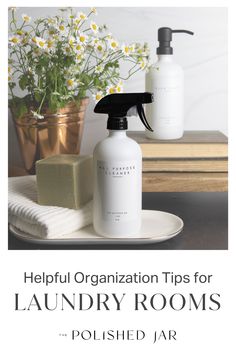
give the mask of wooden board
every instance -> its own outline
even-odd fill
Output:
[[[220,159],[215,159],[143,159],[142,164],[142,168],[143,172],[228,172],[228,158]]]
[[[228,173],[187,173],[189,172],[181,173],[177,173],[153,172],[151,173],[143,173],[143,192],[224,192],[228,190]]]
[[[227,137],[219,131],[186,131],[181,139],[175,140],[155,140],[146,138],[144,132],[129,132],[128,136],[135,140],[140,145],[142,152],[144,158],[217,158],[227,158],[228,154],[228,150]]]

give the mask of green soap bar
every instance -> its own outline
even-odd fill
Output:
[[[56,155],[37,161],[36,166],[36,171],[38,195],[38,204],[45,205],[57,206],[74,209],[78,209],[79,208],[92,199],[93,190],[92,183],[93,178],[92,173],[92,156],[65,155]]]

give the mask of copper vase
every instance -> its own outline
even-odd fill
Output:
[[[19,143],[26,171],[30,174],[35,174],[35,162],[46,157],[57,154],[79,154],[83,131],[85,111],[89,101],[88,97],[82,99],[79,106],[74,102],[69,103],[68,105],[54,113],[47,110],[43,113],[44,119],[35,119],[32,114],[26,114],[19,119],[17,117],[13,117],[15,124]]]

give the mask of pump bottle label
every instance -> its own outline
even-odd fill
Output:
[[[118,161],[112,162],[97,160],[97,177],[99,188],[99,196],[103,220],[118,223],[134,220],[137,218],[137,213],[140,208],[141,200],[140,193],[137,193],[140,187],[141,181],[141,169],[136,160],[128,161]]]

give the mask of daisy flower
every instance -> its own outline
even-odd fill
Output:
[[[31,21],[31,17],[26,14],[22,14],[22,18],[24,22],[29,23]]]
[[[67,79],[66,81],[66,85],[68,89],[69,90],[73,90],[78,86],[75,80],[70,78],[71,79]]]
[[[96,34],[98,33],[98,28],[97,24],[93,21],[91,21],[90,26],[91,30]]]
[[[21,30],[17,30],[16,33],[17,35],[22,36],[26,33],[25,32]]]
[[[58,25],[58,29],[60,32],[64,32],[66,28],[64,24],[63,25],[62,23]]]
[[[99,66],[98,64],[95,68],[95,73],[100,74],[98,73],[102,73],[104,69],[104,67],[101,63]]]
[[[94,13],[92,14],[97,15],[97,9],[94,7],[92,7],[90,11],[92,12],[90,13]]]
[[[78,33],[77,40],[82,43],[86,43],[87,39],[87,36],[86,35],[82,33]]]
[[[104,97],[104,95],[102,91],[98,91],[97,93],[93,95],[93,97],[96,102],[96,103]]]
[[[116,87],[114,86],[108,86],[106,91],[107,95],[110,94],[112,94],[116,93]]]
[[[85,15],[83,12],[78,12],[77,14],[77,18],[83,21],[87,19],[86,13]]]
[[[12,47],[13,46],[20,44],[21,39],[19,35],[14,35],[10,37],[9,38],[9,43]]]
[[[134,53],[135,51],[135,44],[133,44],[129,46],[130,53]]]
[[[144,57],[143,59],[142,57],[139,61],[139,65],[141,69],[142,70],[146,69],[148,62],[148,60]]]
[[[37,38],[36,37],[32,37],[31,39],[31,43],[37,45]]]
[[[121,81],[120,80],[116,86],[116,88],[115,88],[117,93],[122,93],[123,91],[123,82]]]
[[[82,44],[80,43],[76,43],[75,46],[75,51],[79,53],[80,53],[84,51],[84,48]]]
[[[74,14],[70,14],[68,17],[69,20],[73,20],[75,17],[75,15]]]
[[[102,42],[100,41],[98,41],[95,46],[96,51],[99,53],[103,53],[105,48]]]
[[[44,49],[45,49],[47,45],[46,40],[40,37],[36,37],[36,43],[39,48]]]
[[[55,19],[51,18],[48,18],[47,20],[48,24],[53,25],[56,23]]]
[[[99,43],[99,38],[93,38],[91,42],[92,45],[95,46],[97,46],[95,45]]]
[[[49,38],[46,42],[46,49],[50,52],[56,51],[55,50],[55,41],[53,39]]]
[[[122,51],[125,56],[129,56],[133,51],[134,50],[133,46],[128,45],[124,44],[123,43],[121,50],[122,48]]]
[[[82,63],[80,62],[84,59],[84,55],[80,53],[81,54],[77,54],[75,58],[75,60],[77,64]]]
[[[75,38],[71,36],[70,35],[68,42],[68,43],[70,47],[74,47],[75,42]]]
[[[109,47],[113,50],[119,49],[118,48],[119,44],[118,43],[115,39],[111,38],[113,39],[109,39]]]

